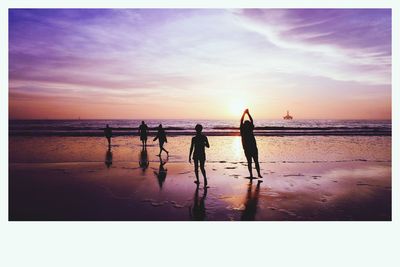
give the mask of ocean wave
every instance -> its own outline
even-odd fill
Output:
[[[391,121],[367,121],[363,120],[357,121],[353,120],[349,121],[337,120],[301,120],[289,123],[276,120],[261,120],[256,123],[254,133],[260,136],[301,136],[320,135],[325,136],[334,135],[387,136],[391,136]],[[9,136],[103,136],[105,124],[109,124],[113,131],[113,136],[134,136],[138,134],[138,127],[142,121],[136,120],[132,121],[128,120],[32,120],[19,121],[9,120]],[[167,134],[171,136],[184,135],[194,135],[194,124],[201,123],[204,127],[204,133],[211,136],[236,136],[240,134],[237,121],[227,120],[223,121],[207,120],[200,121],[186,120],[149,120],[148,122],[150,135],[154,135],[159,124],[162,123]]]

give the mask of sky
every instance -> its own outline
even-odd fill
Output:
[[[391,119],[391,9],[31,9],[9,9],[9,119],[162,119],[232,119],[240,117],[243,108],[248,108],[256,119],[281,119],[288,109],[295,119]]]

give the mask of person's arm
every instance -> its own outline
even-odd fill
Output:
[[[250,114],[248,110],[247,109],[247,113],[252,124],[254,125],[252,116]]]
[[[210,146],[208,140],[207,136],[206,138],[205,136],[205,145],[208,149]]]
[[[159,137],[159,132],[157,132],[157,134],[153,140],[154,141],[156,141]]]
[[[191,163],[191,157],[193,150],[194,146],[194,142],[192,138],[192,140],[190,149],[189,158],[189,163]]]
[[[247,113],[248,109],[246,109],[243,113],[241,118],[240,121],[240,125],[244,124],[243,123],[244,118],[246,113]]]
[[[138,128],[138,132],[140,135],[141,130],[141,126],[139,126]]]

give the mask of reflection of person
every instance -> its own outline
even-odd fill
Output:
[[[142,141],[142,145],[143,147],[147,145],[148,128],[148,127],[143,120],[140,126],[139,125],[138,131],[140,135],[140,140]]]
[[[252,160],[254,160],[255,165],[258,175],[259,178],[262,178],[260,171],[260,168],[258,158],[258,151],[255,137],[253,132],[254,128],[253,119],[250,114],[248,109],[246,109],[243,114],[240,121],[240,130],[242,142],[243,149],[247,160],[249,173],[251,178],[253,177],[252,170]],[[248,120],[244,121],[244,118],[246,114],[247,114],[250,120],[251,121]]]
[[[107,168],[110,168],[112,164],[113,158],[112,151],[111,153],[111,148],[109,148],[106,153],[105,160],[105,166],[106,164]]]
[[[147,151],[145,147],[142,147],[142,149],[140,153],[139,161],[139,165],[141,168],[143,173],[145,173],[145,172],[149,165],[149,163]]]
[[[162,126],[162,124],[160,124],[158,128],[158,131],[156,137],[152,140],[154,141],[159,140],[159,145],[160,151],[158,155],[159,156],[161,156],[162,151],[165,151],[167,154],[168,156],[169,152],[163,147],[165,142],[166,143],[167,143],[167,139],[165,131]]]
[[[154,171],[154,173],[156,176],[157,177],[160,188],[161,190],[164,182],[165,182],[167,174],[167,170],[168,171],[164,166],[167,162],[163,162],[162,158],[161,157],[159,158],[160,162],[159,168],[158,172]]]
[[[197,183],[194,198],[193,206],[189,207],[189,213],[190,217],[192,220],[201,221],[206,219],[206,214],[205,201],[207,194],[207,187],[204,188],[203,195],[199,200],[198,194],[199,192],[199,186]]]
[[[207,181],[205,167],[206,156],[205,153],[205,147],[209,148],[210,146],[208,140],[208,139],[202,132],[203,127],[199,124],[197,124],[195,128],[196,132],[196,136],[192,138],[189,156],[189,161],[191,164],[191,156],[193,151],[193,156],[194,164],[196,179],[195,183],[197,184],[201,183],[199,181],[198,167],[200,162],[200,167],[202,174],[204,178],[204,186],[207,186]]]
[[[252,180],[251,180],[248,186],[247,194],[246,197],[245,208],[242,213],[241,220],[247,221],[251,221],[255,220],[255,216],[256,216],[258,202],[260,189],[260,183],[263,181],[258,181],[257,185],[254,191],[254,193],[252,193]]]
[[[108,144],[109,149],[111,146],[112,131],[112,127],[111,129],[107,123],[105,130],[104,128],[104,132],[105,136],[107,138]]]

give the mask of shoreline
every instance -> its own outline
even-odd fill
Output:
[[[351,131],[353,132],[345,131],[338,131],[334,132],[330,131],[319,131],[305,132],[303,131],[299,132],[292,131],[288,132],[254,132],[254,136],[268,136],[273,137],[296,136],[392,136],[392,131]],[[37,131],[31,132],[21,132],[11,131],[8,136],[33,136],[54,136],[85,137],[104,137],[104,132],[92,132],[94,131],[86,132],[47,132],[45,131],[41,132]],[[204,134],[208,136],[240,136],[240,132],[212,132],[204,131]],[[167,131],[167,136],[194,136],[196,132],[192,131],[182,132],[177,132]],[[113,131],[113,137],[128,136],[140,136],[136,133],[122,132],[117,132]],[[150,131],[148,136],[155,136],[156,132],[154,131]]]
[[[165,145],[171,156],[156,157],[159,151],[158,142],[149,141],[147,149],[143,149],[139,138],[124,136],[113,138],[110,151],[105,137],[13,137],[9,137],[9,221],[35,221],[58,220],[78,221],[82,220],[121,221],[177,221],[200,220],[223,221],[240,220],[279,221],[344,221],[351,220],[364,221],[368,220],[391,221],[391,137],[384,136],[362,137],[319,136],[285,137],[257,137],[257,142],[263,182],[257,187],[257,180],[250,180],[240,136],[209,136],[210,148],[206,150],[207,159],[205,167],[210,188],[196,187],[193,165],[188,163],[188,157],[191,137],[187,136],[171,136]]]

